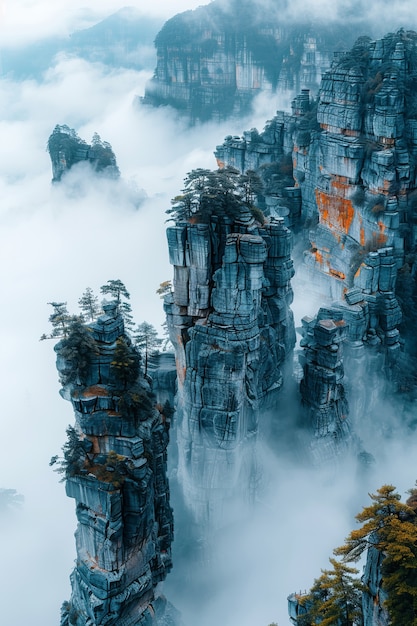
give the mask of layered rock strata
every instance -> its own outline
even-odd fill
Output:
[[[299,357],[303,370],[303,377],[300,384],[300,389],[305,420],[312,435],[310,446],[311,458],[314,465],[319,465],[330,462],[345,454],[352,442],[348,405],[343,384],[343,342],[346,335],[346,324],[340,311],[321,308],[315,319],[303,318],[303,339],[301,344],[305,352]]]
[[[217,1],[178,15],[168,21],[156,37],[157,63],[153,79],[148,83],[143,101],[154,106],[170,105],[193,120],[224,119],[233,115],[241,115],[249,112],[251,102],[256,95],[262,92],[272,93],[276,91],[295,93],[302,88],[310,88],[316,91],[323,71],[329,67],[336,47],[347,49],[353,42],[357,31],[349,24],[333,23],[330,27],[327,20],[313,24],[297,15],[297,20],[286,15],[288,7],[280,2],[268,6],[256,5],[246,0],[234,1],[230,2]]]
[[[386,247],[392,248],[397,269],[404,264],[405,252],[414,250],[416,243],[416,193],[417,185],[415,165],[417,114],[417,97],[414,85],[417,62],[417,34],[410,32],[400,31],[377,41],[361,38],[349,53],[338,56],[321,81],[317,103],[312,103],[306,91],[294,100],[292,115],[279,112],[260,134],[255,130],[244,133],[243,138],[227,137],[222,146],[218,146],[215,154],[221,166],[232,165],[243,172],[253,168],[264,178],[269,168],[276,177],[285,162],[284,157],[291,154],[291,182],[270,194],[266,184],[265,203],[271,206],[271,215],[278,211],[293,225],[300,214],[300,210],[284,199],[287,192],[301,203],[301,223],[306,227],[319,223],[310,233],[310,248],[305,254],[307,284],[314,283],[315,291],[326,297],[341,299],[345,289],[356,285],[356,274],[365,254]]]
[[[397,267],[404,263],[404,250],[415,245],[414,204],[416,177],[414,165],[416,118],[415,93],[412,82],[417,58],[416,34],[400,32],[375,42],[362,41],[332,67],[323,78],[319,94],[317,117],[321,129],[306,148],[313,158],[298,158],[300,145],[294,151],[294,176],[302,188],[304,212],[306,216],[317,214],[320,225],[310,234],[311,248],[306,255],[308,265],[315,268],[316,277],[320,276],[325,289],[339,298],[346,285],[352,286],[364,251],[374,251],[383,247],[392,246]]]
[[[105,314],[95,322],[85,326],[77,324],[70,327],[68,336],[56,344],[57,366],[63,388],[60,394],[72,404],[76,420],[75,429],[68,429],[69,439],[64,448],[64,465],[67,495],[75,499],[78,524],[76,535],[77,561],[71,576],[72,592],[70,602],[63,603],[61,625],[74,624],[78,626],[97,625],[142,626],[161,623],[175,625],[173,613],[157,586],[171,569],[171,544],[173,536],[173,524],[166,473],[166,453],[169,425],[164,416],[154,408],[148,385],[140,374],[139,357],[124,331],[123,320],[118,313],[116,302],[104,305]]]
[[[293,172],[293,154],[298,136],[308,146],[313,130],[318,128],[316,117],[316,108],[310,97],[310,91],[305,89],[292,101],[292,114],[278,111],[275,117],[267,122],[261,134],[255,128],[244,132],[242,136],[227,136],[222,144],[217,146],[214,154],[219,168],[231,166],[244,173],[250,170],[255,171],[260,177],[263,187],[257,196],[257,204],[267,216],[284,218],[285,225],[296,231],[300,227],[302,208],[302,188],[295,184]]]
[[[178,223],[167,231],[170,261],[174,267],[174,292],[164,298],[170,336],[176,352],[178,383],[177,411],[179,460],[178,474],[186,502],[197,520],[216,526],[225,521],[227,505],[249,499],[253,494],[256,466],[254,454],[260,407],[272,402],[282,384],[281,367],[294,346],[294,329],[291,309],[292,293],[290,282],[293,272],[291,257],[292,235],[279,219],[262,226],[252,218],[247,210],[242,210],[241,215],[234,220],[212,216],[209,223]]]
[[[397,384],[398,370],[397,364],[401,349],[399,327],[402,319],[402,312],[395,295],[396,264],[393,249],[386,248],[368,254],[357,273],[357,282],[362,288],[356,286],[346,291],[342,300],[333,301],[329,307],[322,307],[315,318],[303,317],[301,347],[306,349],[300,358],[304,376],[300,386],[305,419],[313,437],[311,446],[314,462],[323,463],[340,455],[345,447],[359,453],[358,443],[352,435],[354,431],[364,429],[364,416],[371,416],[381,407],[381,403],[390,394]],[[350,398],[350,412],[347,405],[346,395]],[[342,344],[344,354],[342,360]]]

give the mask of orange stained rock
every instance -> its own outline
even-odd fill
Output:
[[[318,262],[321,266],[323,263],[323,256],[321,252],[317,249],[315,249],[314,254],[316,262]]]
[[[339,279],[344,280],[346,277],[344,273],[340,271],[330,268],[329,271],[330,274],[335,277]]]
[[[83,390],[82,395],[83,398],[94,397],[104,397],[109,395],[109,393],[107,389],[101,386],[97,385],[93,385],[93,386],[88,387]]]
[[[358,131],[353,130],[349,129],[342,129],[341,133],[343,134],[341,135],[356,137],[360,136],[360,132]]]
[[[377,238],[377,242],[379,246],[381,246],[385,244],[387,240],[387,235],[385,234],[386,226],[382,221],[378,221],[379,232]]]
[[[355,212],[350,200],[345,198],[327,194],[326,192],[316,189],[316,200],[320,217],[320,222],[323,223],[333,231],[335,230],[343,233],[348,234],[354,217]]]
[[[363,226],[363,221],[361,217],[359,215],[360,225],[361,223],[360,230],[360,242],[361,246],[365,246],[365,230]]]
[[[224,169],[225,167],[225,163],[219,159],[217,158],[216,157],[216,161],[219,169]]]
[[[346,197],[348,194],[350,189],[350,185],[348,183],[348,178],[341,176],[335,176],[331,182],[331,186],[334,196],[342,197]]]
[[[184,383],[186,374],[186,366],[181,366],[177,358],[176,363],[176,367],[178,380],[178,384],[182,387]],[[181,339],[179,337],[179,343],[182,343]]]

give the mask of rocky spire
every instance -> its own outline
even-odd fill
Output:
[[[167,230],[170,260],[174,268],[174,291],[164,298],[170,336],[176,352],[178,383],[177,408],[179,460],[178,476],[186,502],[198,521],[208,522],[215,527],[224,522],[226,517],[225,509],[235,502],[248,501],[253,493],[256,470],[255,447],[260,409],[273,401],[282,384],[282,366],[292,350],[295,340],[292,312],[289,307],[292,301],[291,279],[294,273],[291,257],[292,236],[280,219],[261,225],[243,204],[234,217],[218,216],[214,211],[200,223],[201,217],[197,214],[185,222],[179,221]]]
[[[61,625],[92,626],[97,625],[133,626],[159,624],[159,618],[164,615],[164,624],[176,624],[174,611],[161,594],[158,584],[171,569],[171,544],[173,536],[173,524],[166,473],[166,453],[169,423],[155,408],[150,390],[140,371],[140,358],[125,331],[116,301],[104,304],[104,315],[88,326],[73,320],[67,336],[56,345],[57,365],[62,385],[61,395],[72,403],[76,419],[75,428],[69,428],[61,468],[64,473],[67,495],[75,499],[78,524],[76,535],[77,560],[71,576],[72,592],[70,601],[63,603]]]

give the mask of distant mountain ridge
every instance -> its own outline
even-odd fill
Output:
[[[74,32],[69,38],[57,37],[21,48],[1,50],[0,63],[0,75],[11,75],[14,79],[39,78],[54,62],[54,58],[60,53],[76,56],[92,62],[99,62],[112,67],[120,67],[137,70],[150,69],[154,61],[153,41],[162,23],[161,19],[145,16],[133,7],[125,7],[89,28]]]
[[[344,6],[337,7],[333,16],[323,14],[323,10],[317,7],[317,15],[313,20],[308,14],[308,9],[298,12],[284,0],[275,3],[229,0],[216,0],[209,4],[177,15],[167,21],[156,37],[157,63],[153,79],[148,83],[143,102],[154,106],[169,105],[181,112],[193,122],[198,120],[221,119],[248,114],[254,97],[260,93],[288,92],[294,97],[303,87],[317,92],[323,74],[330,66],[334,55],[349,49],[361,34],[379,35],[375,17],[358,11],[354,14]]]

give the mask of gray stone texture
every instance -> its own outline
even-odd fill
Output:
[[[75,535],[77,554],[76,565],[71,575],[72,595],[69,603],[63,604],[61,625],[92,626],[104,625],[131,626],[149,626],[159,624],[175,624],[173,608],[163,618],[167,602],[156,587],[171,569],[171,543],[173,536],[173,522],[169,499],[169,487],[166,474],[169,423],[163,414],[154,408],[149,386],[137,369],[135,377],[126,378],[123,385],[116,376],[117,352],[121,339],[127,348],[128,358],[138,358],[129,338],[124,332],[123,321],[115,305],[108,305],[104,316],[85,327],[93,343],[88,358],[88,366],[69,379],[73,365],[68,359],[66,347],[71,340],[71,335],[56,345],[57,365],[63,387],[61,394],[72,403],[76,419],[76,434],[88,452],[76,465],[66,472],[66,491],[68,496],[75,499],[78,524]]]
[[[256,464],[254,454],[260,407],[269,403],[282,385],[282,367],[295,342],[293,319],[290,307],[292,296],[290,281],[294,273],[291,258],[292,235],[281,220],[273,220],[262,227],[243,210],[240,220],[217,220],[214,215],[209,224],[179,224],[169,228],[167,234],[171,260],[174,264],[174,292],[165,297],[165,308],[170,336],[176,352],[178,383],[177,409],[179,462],[178,474],[186,502],[198,521],[209,521],[214,527],[225,521],[224,508],[236,499],[251,497]]]
[[[302,16],[285,15],[288,8],[279,3],[275,5],[256,5],[246,0],[226,2],[216,1],[191,11],[177,15],[167,22],[156,37],[157,63],[153,78],[148,82],[143,102],[155,106],[170,105],[191,120],[225,119],[233,115],[248,114],[254,97],[263,92],[269,95],[278,92],[287,96],[302,88],[317,89],[323,72],[330,66],[335,48],[341,46],[347,48],[353,43],[358,33],[352,25],[344,23],[311,23]]]

